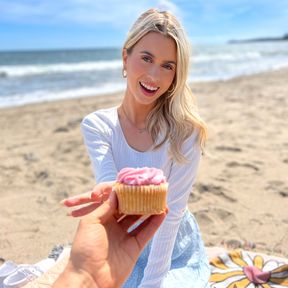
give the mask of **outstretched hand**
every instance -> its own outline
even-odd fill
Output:
[[[115,193],[112,189],[112,185],[107,183],[102,185],[95,193],[100,195],[104,191],[108,192],[109,198],[101,205],[100,201],[91,201],[90,208],[85,207],[86,210],[76,213],[77,215],[90,213],[81,220],[73,243],[70,258],[66,268],[55,283],[53,287],[70,287],[69,284],[73,283],[71,287],[118,287],[123,284],[130,274],[141,252],[147,243],[152,237],[163,221],[167,213],[151,216],[129,234],[127,229],[140,219],[140,215],[127,216],[122,221],[117,222],[120,216],[117,212],[117,198]],[[76,203],[87,203],[87,196],[77,199],[72,206]],[[63,205],[70,206],[66,203],[73,203],[64,201]]]
[[[112,191],[113,183],[115,182],[102,182],[104,183],[97,184],[94,188],[94,189],[88,192],[81,194],[65,199],[61,201],[61,204],[67,207],[76,207],[81,206],[81,207],[74,210],[69,213],[70,216],[77,217],[83,216],[88,214],[95,210],[98,207],[103,204],[103,202],[107,200],[109,196]]]

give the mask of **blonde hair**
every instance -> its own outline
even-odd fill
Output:
[[[199,144],[203,153],[207,134],[207,129],[205,124],[199,115],[197,109],[196,100],[193,96],[192,92],[187,82],[189,70],[190,50],[190,45],[187,37],[181,25],[176,18],[170,12],[164,11],[158,11],[155,9],[150,9],[140,15],[129,32],[123,48],[127,49],[127,53],[130,54],[135,44],[144,36],[150,32],[157,32],[167,37],[171,37],[175,41],[177,49],[177,62],[176,73],[171,86],[162,96],[158,98],[155,106],[149,114],[147,128],[150,133],[155,145],[157,136],[164,128],[164,137],[160,143],[155,146],[155,149],[160,147],[168,138],[170,142],[170,154],[177,162],[182,163],[187,161],[181,152],[181,148],[185,140],[192,134],[195,129],[199,130],[198,137]]]

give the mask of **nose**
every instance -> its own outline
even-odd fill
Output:
[[[153,67],[152,65],[148,72],[148,74],[151,78],[151,80],[155,81],[159,80],[160,76],[160,69],[157,65],[153,65]]]

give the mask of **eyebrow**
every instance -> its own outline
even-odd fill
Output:
[[[151,52],[144,50],[145,51],[141,51],[140,53],[149,55],[150,56],[153,58],[155,58],[155,57]],[[166,63],[170,63],[175,65],[176,67],[176,62],[175,61],[171,61],[167,60],[169,61],[163,61]]]

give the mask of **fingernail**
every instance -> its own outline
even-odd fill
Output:
[[[66,199],[64,199],[60,201],[59,204],[59,205],[64,206],[65,206],[65,203]]]

